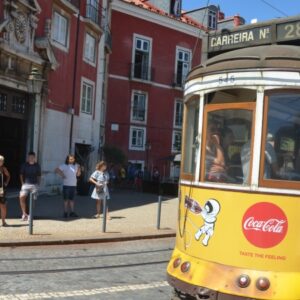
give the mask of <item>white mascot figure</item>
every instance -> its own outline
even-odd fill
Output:
[[[202,227],[201,226],[197,232],[196,231],[195,238],[196,240],[200,240],[201,236],[204,235],[202,242],[203,245],[206,246],[208,245],[209,239],[213,236],[215,223],[217,219],[216,217],[218,214],[220,210],[220,205],[218,201],[214,199],[209,199],[205,204],[200,213],[204,221],[204,223]]]

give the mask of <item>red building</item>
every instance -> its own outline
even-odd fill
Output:
[[[183,106],[183,86],[185,78],[189,70],[200,63],[202,43],[200,37],[204,31],[201,24],[186,16],[182,17],[174,15],[175,7],[173,1],[156,1],[160,4],[159,8],[150,3],[155,1],[127,1],[117,0],[112,3],[111,21],[112,41],[114,50],[110,57],[108,85],[106,125],[106,144],[116,146],[122,149],[127,156],[129,162],[136,164],[138,168],[148,167],[149,172],[158,167],[162,177],[177,176],[172,161],[175,155],[180,152],[181,144],[181,133]]]
[[[49,189],[55,189],[60,182],[58,177],[54,173],[55,167],[63,162],[68,153],[75,153],[78,159],[84,166],[88,174],[93,168],[99,157],[101,146],[100,142],[104,135],[104,124],[101,119],[105,110],[105,75],[106,60],[110,46],[106,37],[109,13],[107,7],[108,0],[51,0],[47,1],[35,0],[7,0],[0,2],[0,53],[1,57],[0,84],[0,153],[6,157],[6,162],[14,178],[14,183],[18,184],[18,175],[20,163],[25,160],[26,152],[30,150],[34,150],[42,167],[42,174],[43,186]]]

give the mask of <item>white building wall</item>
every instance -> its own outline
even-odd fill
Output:
[[[71,118],[70,114],[60,112],[50,109],[46,109],[43,119],[44,119],[44,128],[40,148],[40,155],[39,160],[42,170],[42,181],[41,186],[42,190],[49,192],[56,192],[61,187],[62,181],[60,177],[54,173],[55,168],[64,162],[66,157],[69,153],[69,139]],[[89,118],[81,114],[74,117],[73,142],[73,149],[75,149],[75,143],[90,145],[92,151],[89,157],[89,164],[87,174],[89,174],[93,171],[98,160],[99,128],[100,130],[99,121],[91,117]]]
[[[50,109],[46,109],[44,112],[42,119],[43,119],[43,133],[40,142],[39,161],[41,165],[42,171],[42,177],[41,188],[50,192],[55,192],[62,182],[59,176],[54,173],[55,168],[64,162],[66,157],[68,153],[69,144],[70,122],[71,115]]]

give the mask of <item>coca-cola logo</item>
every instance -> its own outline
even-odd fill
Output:
[[[243,232],[247,240],[252,244],[258,247],[263,248],[268,248],[273,247],[277,245],[285,238],[288,228],[288,221],[286,216],[282,209],[276,205],[271,203],[266,202],[262,202],[254,205],[249,208],[246,212],[243,218],[242,224]]]

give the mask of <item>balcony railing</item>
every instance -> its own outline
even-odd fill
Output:
[[[173,87],[176,87],[183,88],[185,82],[185,78],[183,77],[182,73],[175,73],[174,76]]]
[[[131,70],[130,74],[130,78],[133,79],[139,79],[147,81],[153,81],[154,77],[154,69],[145,64],[137,63],[132,63],[131,66],[130,70]]]
[[[86,13],[85,17],[88,19],[89,19],[100,26],[101,28],[101,7],[97,4],[87,4],[86,7]]]
[[[133,115],[132,119],[133,121],[144,122],[145,120],[146,111],[145,108],[142,108],[140,109],[136,107],[133,107]]]

